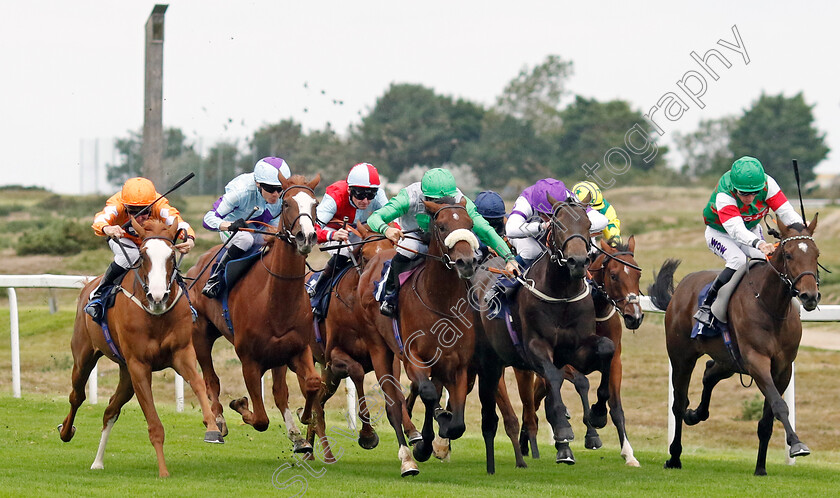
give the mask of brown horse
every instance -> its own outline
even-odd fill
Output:
[[[364,375],[373,370],[367,345],[371,337],[380,338],[372,324],[357,317],[362,313],[359,295],[365,292],[373,293],[373,289],[361,289],[359,285],[361,274],[371,260],[381,252],[393,253],[393,243],[379,234],[370,230],[366,224],[360,224],[356,230],[363,243],[354,249],[354,258],[358,266],[347,271],[331,289],[331,298],[326,318],[317,324],[320,337],[313,333],[310,338],[310,346],[313,352],[315,362],[322,365],[322,384],[318,399],[322,409],[338,388],[341,380],[349,376],[355,385],[359,398],[359,418],[362,424],[357,443],[364,449],[374,449],[378,444],[379,438],[371,423],[364,387]],[[284,414],[288,406],[288,388],[285,381],[285,366],[281,372],[273,373],[275,402]],[[421,439],[420,433],[411,422],[409,415],[404,412],[404,428],[411,444]],[[315,434],[311,426],[307,438],[311,445]],[[395,369],[399,372],[399,362]]]
[[[784,426],[790,457],[805,456],[811,452],[799,439],[789,422],[787,405],[781,395],[788,386],[801,337],[801,324],[798,307],[791,299],[797,295],[805,310],[813,310],[819,302],[820,296],[817,276],[819,251],[812,237],[817,224],[816,215],[807,227],[798,223],[788,226],[779,223],[780,241],[768,261],[753,265],[746,273],[731,297],[728,307],[728,325],[733,337],[730,350],[721,336],[690,338],[699,292],[715,277],[715,273],[708,271],[693,273],[685,277],[673,292],[673,275],[679,261],[667,260],[649,291],[653,304],[665,310],[666,341],[672,372],[674,402],[672,408],[676,423],[675,435],[670,445],[670,457],[664,468],[680,468],[682,422],[693,425],[708,418],[712,391],[718,382],[736,373],[750,375],[765,398],[763,415],[758,425],[759,448],[754,475],[766,475],[766,455],[775,416]],[[701,400],[696,410],[689,410],[688,389],[691,375],[697,360],[704,354],[711,356],[704,373]]]
[[[385,260],[384,252],[375,257],[362,276],[359,287],[361,303],[365,313],[363,319],[374,323],[381,339],[369,340],[367,344],[377,378],[386,398],[388,418],[396,433],[399,446],[398,456],[401,462],[401,476],[414,475],[420,472],[414,459],[425,462],[432,455],[434,434],[433,417],[438,423],[440,437],[456,439],[465,432],[464,416],[468,371],[474,350],[474,329],[471,312],[468,308],[466,283],[475,271],[478,242],[471,230],[473,225],[463,200],[459,203],[439,203],[423,201],[432,218],[427,229],[430,240],[425,265],[414,272],[401,287],[399,295],[399,336],[395,331],[391,319],[382,315],[372,293],[365,291],[373,288],[373,280],[378,280]],[[402,428],[405,423],[403,393],[393,365],[395,355],[401,359],[409,380],[417,384],[420,396],[426,408],[421,440],[414,445],[413,456],[406,443]],[[449,391],[451,411],[437,408],[439,397],[434,382],[438,382]]]
[[[616,428],[621,448],[620,453],[628,466],[638,467],[639,463],[626,435],[624,414],[620,394],[622,375],[621,350],[622,318],[627,329],[636,330],[641,324],[644,316],[639,299],[639,284],[641,273],[634,258],[635,240],[631,235],[627,242],[614,248],[600,240],[601,252],[591,264],[589,269],[594,286],[593,297],[596,313],[596,335],[611,339],[616,348],[610,368],[609,399],[610,416]],[[520,442],[526,455],[529,442],[535,458],[539,457],[536,441],[537,425],[536,411],[547,390],[543,379],[535,379],[532,372],[516,370],[517,380],[523,402],[523,425]],[[584,411],[583,420],[587,427],[584,447],[597,450],[602,445],[596,429],[589,422],[588,379],[568,364],[564,369],[564,378],[572,382],[581,398]]]
[[[591,408],[590,421],[596,428],[606,425],[607,408],[606,404],[609,394],[610,364],[615,348],[610,338],[595,336],[595,309],[588,285],[584,279],[589,248],[589,222],[583,206],[576,203],[559,203],[548,195],[548,200],[555,207],[547,237],[548,250],[529,268],[524,279],[526,285],[518,293],[511,306],[512,330],[521,331],[521,339],[509,332],[503,318],[491,319],[481,312],[482,327],[478,331],[476,357],[480,359],[479,394],[482,405],[482,428],[485,444],[488,474],[494,472],[493,442],[498,421],[495,411],[494,395],[504,366],[508,365],[536,372],[547,380],[549,387],[545,410],[547,418],[553,429],[558,462],[574,463],[574,458],[568,444],[574,437],[571,427],[564,416],[566,410],[560,395],[564,366],[570,364],[585,374],[598,369],[602,374],[597,403]],[[475,288],[487,290],[492,286],[492,277],[488,274],[485,282]],[[483,295],[473,302],[484,302]]]
[[[214,413],[225,434],[227,429],[219,400],[220,384],[213,366],[211,354],[213,343],[222,335],[233,344],[242,365],[242,371],[246,386],[254,405],[253,413],[249,408],[248,398],[244,397],[231,402],[230,407],[242,415],[242,420],[260,431],[265,431],[269,424],[262,397],[261,378],[267,370],[287,365],[297,374],[301,390],[306,400],[302,421],[312,423],[312,409],[316,410],[316,430],[328,451],[324,435],[323,418],[316,401],[321,380],[314,366],[309,340],[312,330],[312,316],[308,296],[304,287],[305,259],[316,242],[313,220],[316,202],[313,190],[320,180],[320,174],[308,183],[303,176],[295,175],[288,179],[278,174],[282,186],[280,222],[274,237],[269,238],[260,260],[230,290],[228,302],[233,331],[229,329],[225,321],[220,300],[206,298],[201,292],[206,276],[193,284],[191,296],[199,315],[194,328],[194,342]],[[187,275],[194,276],[207,265],[218,246],[203,255]],[[302,439],[302,435],[289,432],[293,443]],[[305,445],[296,444],[295,451],[306,451]],[[289,430],[288,421],[292,418],[290,413],[283,413]]]
[[[132,274],[127,275],[130,282],[123,285],[114,305],[107,315],[107,322],[112,340],[110,344],[103,331],[84,311],[91,292],[98,284],[98,279],[87,284],[82,290],[78,305],[71,345],[74,361],[69,413],[59,428],[61,440],[71,441],[76,429],[73,424],[77,410],[85,398],[85,385],[99,358],[104,355],[120,366],[119,383],[104,413],[100,445],[91,469],[102,469],[105,450],[110,433],[123,407],[135,393],[148,425],[149,437],[156,453],[160,478],[169,476],[163,453],[164,430],[155,409],[151,387],[151,373],[170,366],[189,382],[200,404],[206,428],[205,442],[224,443],[210,407],[203,382],[196,368],[196,355],[192,342],[192,318],[189,305],[176,279],[176,273],[174,241],[178,232],[177,225],[168,226],[160,220],[147,220],[142,227],[132,217],[132,226],[141,238],[140,259]]]

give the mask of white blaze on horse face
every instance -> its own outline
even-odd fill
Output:
[[[629,267],[625,266],[624,269],[624,271],[628,276],[630,273]]]
[[[463,240],[469,243],[473,251],[478,250],[479,245],[478,240],[474,233],[467,229],[461,228],[453,231],[445,238],[444,243],[448,249],[452,249],[456,243]],[[453,214],[454,217],[457,214]]]
[[[151,264],[151,268],[148,274],[148,283],[149,293],[154,301],[159,302],[163,299],[165,294],[168,289],[167,274],[167,262],[172,254],[173,250],[170,245],[163,240],[148,240],[145,244],[146,254]]]
[[[298,204],[298,213],[303,214],[309,214],[314,212],[314,206],[316,201],[312,196],[305,192],[299,192],[291,198]],[[302,231],[306,236],[315,231],[311,217],[306,216],[302,216],[298,218]]]
[[[803,253],[807,253],[808,247],[804,242],[800,242],[798,245],[798,246]]]

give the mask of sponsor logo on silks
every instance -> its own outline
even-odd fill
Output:
[[[715,250],[721,254],[725,253],[727,249],[722,243],[713,238],[712,238],[710,242],[710,247]]]
[[[768,210],[766,206],[761,210],[760,210],[757,214],[749,216],[742,216],[745,222],[748,222],[762,219],[766,214],[767,214]]]

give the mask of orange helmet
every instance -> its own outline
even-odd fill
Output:
[[[123,203],[130,206],[145,206],[149,205],[155,201],[157,196],[156,190],[152,182],[145,178],[138,177],[128,179],[122,187],[121,195]]]

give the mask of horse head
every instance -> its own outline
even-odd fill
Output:
[[[589,230],[591,223],[586,213],[584,206],[576,202],[559,202],[551,194],[547,193],[547,199],[553,208],[547,243],[551,258],[562,267],[568,268],[571,279],[582,279],[585,275],[590,243]]]
[[[601,239],[600,246],[603,253],[596,261],[601,260],[601,267],[590,269],[595,276],[595,280],[602,284],[609,298],[613,300],[621,313],[626,327],[632,330],[637,329],[641,324],[644,317],[639,298],[640,294],[639,284],[641,273],[634,258],[635,240],[631,235],[626,244],[620,244],[614,248]]]
[[[458,203],[445,198],[440,203],[431,201],[423,201],[426,208],[432,218],[429,224],[431,239],[429,246],[429,254],[436,257],[440,257],[445,265],[450,268],[454,265],[460,278],[469,280],[474,274],[477,264],[476,253],[478,246],[478,239],[472,231],[473,223],[466,209],[466,199],[464,198]]]
[[[176,259],[174,245],[179,229],[175,224],[167,226],[165,222],[155,219],[147,219],[142,226],[132,217],[131,222],[134,229],[142,239],[140,247],[140,262],[138,273],[150,310],[154,313],[162,313],[165,309],[170,296],[171,285],[174,279],[175,265]]]
[[[317,242],[317,237],[314,226],[314,220],[316,216],[315,209],[317,204],[314,189],[320,181],[320,173],[308,183],[302,175],[294,175],[287,179],[278,171],[278,176],[283,189],[281,196],[282,205],[281,218],[279,226],[280,236],[290,243],[294,244],[299,254],[307,256]]]
[[[390,240],[382,236],[377,232],[370,230],[367,224],[359,224],[357,228],[360,237],[365,243],[358,246],[356,250],[360,265],[364,267],[375,255],[384,250],[393,248],[394,246]]]
[[[819,251],[813,238],[813,234],[817,224],[818,214],[816,214],[807,226],[797,223],[786,226],[777,219],[781,239],[776,249],[770,256],[771,263],[783,279],[790,287],[791,293],[798,298],[807,311],[812,311],[819,303],[821,297],[817,275]]]

